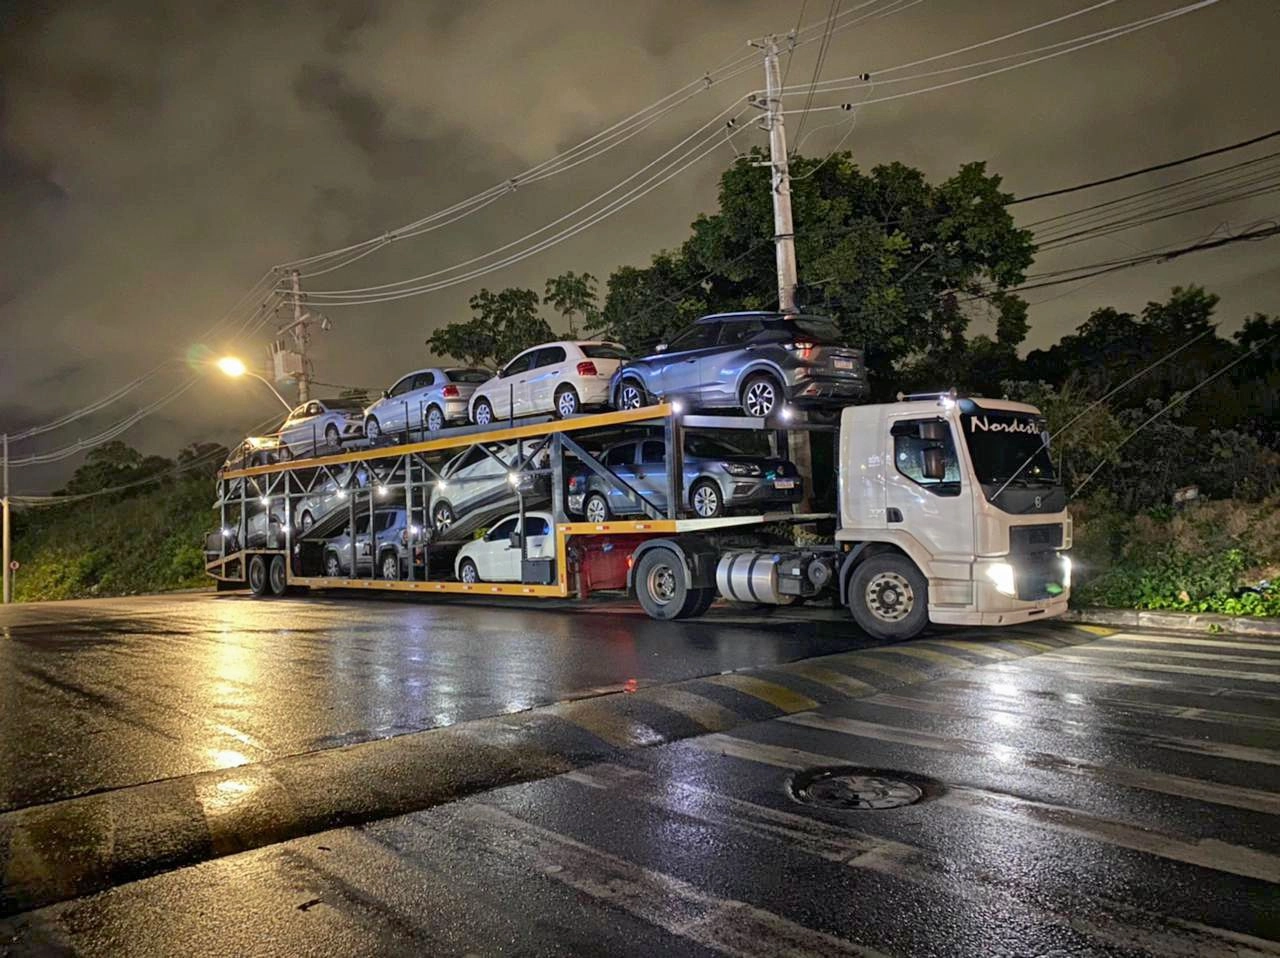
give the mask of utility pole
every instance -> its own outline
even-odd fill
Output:
[[[10,570],[11,554],[11,518],[9,492],[9,469],[8,436],[6,432],[2,439],[2,451],[0,455],[2,459],[3,489],[3,496],[0,500],[1,524],[2,548],[1,550],[3,565],[0,569],[0,576],[3,580],[2,598],[5,605],[11,602],[11,590],[12,575]]]
[[[782,106],[782,86],[776,37],[769,37],[761,43],[765,53],[765,127],[769,135],[772,201],[774,217],[776,267],[777,271],[779,311],[785,314],[797,313],[797,270],[791,201],[789,167]],[[812,459],[809,432],[791,429],[788,433],[788,455],[803,476],[812,476]],[[799,508],[800,513],[811,511],[812,479],[805,489]],[[804,422],[807,414],[793,409],[793,421]]]
[[[301,295],[299,270],[295,269],[290,272],[293,306],[293,318],[292,331],[296,347],[300,357],[300,371],[297,376],[298,399],[301,404],[310,400],[310,372],[308,355],[309,337],[309,316],[304,316]]]

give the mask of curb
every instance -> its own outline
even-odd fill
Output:
[[[1061,621],[1079,624],[1091,624],[1130,629],[1151,629],[1261,637],[1280,637],[1280,619],[1200,613],[1088,608],[1070,610],[1061,617]]]
[[[1009,629],[979,637],[937,637],[597,696],[360,744],[116,789],[0,814],[0,917],[95,893],[113,886],[199,862],[327,830],[421,810],[490,789],[557,775],[597,762],[616,759],[626,750],[663,744],[933,680],[965,669],[1020,659],[1099,638],[1098,628]]]

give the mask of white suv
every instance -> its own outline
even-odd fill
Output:
[[[473,423],[483,425],[511,417],[519,417],[550,412],[561,418],[572,416],[587,407],[608,405],[610,377],[629,356],[622,345],[598,341],[565,341],[540,345],[520,353],[492,378],[476,387],[470,401],[470,418]]]

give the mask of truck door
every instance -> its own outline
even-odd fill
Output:
[[[887,529],[901,528],[917,540],[936,560],[964,562],[963,575],[958,569],[955,578],[968,580],[974,545],[972,491],[957,454],[957,441],[952,424],[942,417],[904,417],[888,418],[891,467],[885,469],[886,519]]]

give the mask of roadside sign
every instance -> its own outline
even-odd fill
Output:
[[[16,571],[20,568],[20,564],[18,560],[12,560],[9,564],[9,571]]]

